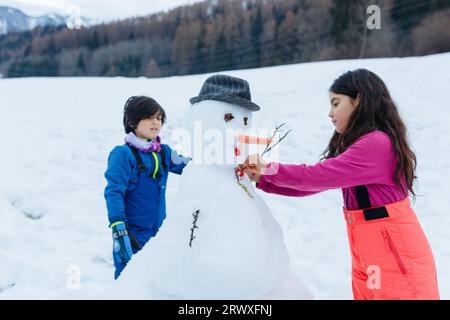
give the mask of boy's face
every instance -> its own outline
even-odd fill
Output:
[[[156,137],[159,133],[162,127],[162,117],[160,113],[156,114],[150,118],[144,119],[139,122],[137,128],[135,129],[135,133],[137,137],[143,138],[148,140],[156,138]]]

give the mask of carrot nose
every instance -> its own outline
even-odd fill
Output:
[[[267,145],[269,144],[273,141],[269,138],[256,137],[245,135],[239,135],[238,138],[239,142],[243,143],[244,144],[248,144]]]

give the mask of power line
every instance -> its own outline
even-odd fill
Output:
[[[282,38],[274,39],[259,44],[261,49],[264,49],[264,45],[271,43],[274,45],[278,44],[278,41],[282,41],[282,43],[285,47],[289,47],[294,44],[302,44],[314,40],[323,35],[329,34],[329,32],[313,33],[309,32],[309,37],[298,38],[296,33],[285,33]],[[206,61],[208,62],[223,58],[225,54],[229,54],[237,49],[231,48],[216,54],[208,55],[197,58],[182,60],[183,63],[188,61],[188,66],[197,65]],[[259,45],[254,42],[253,46],[248,44],[241,47],[240,54],[245,54],[250,53],[255,50],[254,45]],[[396,31],[391,31],[379,37],[393,37],[400,34],[405,34],[408,32],[401,30]],[[19,70],[11,69],[11,71],[26,71],[30,73],[33,73],[40,69],[23,67],[17,69]],[[79,72],[80,68],[65,68],[62,70],[68,73],[73,70]],[[271,55],[271,60],[275,61],[283,56],[279,55],[277,56]],[[248,60],[250,66],[257,62],[257,60]],[[408,18],[403,20],[413,20],[416,15]],[[168,63],[163,65],[171,66],[173,63]],[[298,31],[297,28],[293,28],[292,31]],[[315,31],[321,30],[318,27]]]
[[[283,35],[272,39],[265,40],[261,40],[261,36],[255,37],[250,37],[248,41],[244,41],[240,46],[231,46],[225,50],[217,51],[212,47],[211,53],[206,53],[202,55],[179,60],[177,64],[188,68],[189,69],[194,69],[205,64],[206,62],[211,63],[229,57],[235,58],[236,53],[240,57],[239,61],[247,66],[257,66],[261,64],[263,56],[260,56],[253,59],[245,59],[245,55],[251,54],[257,51],[263,52],[269,48],[274,48],[283,51],[287,49],[292,51],[293,46],[309,44],[321,38],[330,34],[329,30],[323,31],[319,26],[313,30],[308,30],[308,36],[299,36],[300,29],[304,26],[300,25],[287,29]],[[414,25],[417,17],[424,15],[421,12],[400,20],[407,23],[402,26]],[[392,31],[378,37],[382,38],[387,36],[392,37],[398,35],[406,34],[406,31],[402,30]],[[423,4],[419,1],[414,1],[411,5],[396,12],[411,10],[419,7]],[[275,62],[284,57],[281,52],[276,55],[271,54],[269,61]],[[174,66],[174,61],[157,65],[160,69],[165,68],[170,68]],[[80,72],[80,68],[65,68],[61,69],[66,73],[73,71]],[[21,67],[20,70],[32,73],[37,70],[34,68]],[[291,63],[296,61],[295,54],[299,52],[298,50],[294,52],[294,57],[285,62]],[[388,10],[395,5],[389,6],[382,6],[381,10]],[[442,3],[442,1],[432,1],[433,4]],[[13,72],[18,70],[11,69]]]
[[[297,38],[298,34],[294,32],[299,31],[298,27],[292,28],[292,32],[287,33],[281,38],[271,39],[265,42],[253,41],[249,44],[248,43],[238,48],[240,54],[245,54],[253,52],[255,49],[255,45],[260,47],[256,49],[264,49],[264,45],[270,45],[283,44],[288,47],[293,44],[297,43],[302,44],[306,41],[311,41],[325,35],[329,35],[329,31],[314,33],[309,32],[309,37],[305,37]],[[218,54],[211,54],[207,60],[211,60],[211,56],[217,59],[223,58],[227,55],[238,49],[234,47],[228,49],[223,51]],[[182,64],[186,64],[188,61],[188,65],[197,64],[205,61],[204,57],[194,57],[194,58],[182,60]],[[391,30],[391,31],[380,37],[385,37],[387,36],[392,37],[398,35],[404,35],[409,32],[404,30],[399,30],[395,31]],[[409,16],[401,21],[408,22],[408,23],[403,25],[408,26],[415,24],[415,18],[423,14],[418,14]],[[285,40],[293,40],[287,42]],[[318,32],[318,29],[314,30]],[[377,30],[376,32],[382,32]]]

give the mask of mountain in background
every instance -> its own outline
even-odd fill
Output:
[[[62,26],[37,27],[30,31],[0,35],[0,73],[7,77],[52,76],[99,76],[156,77],[206,73],[316,61],[344,59],[415,56],[450,51],[449,23],[450,19],[450,0],[436,0],[413,2],[409,0],[371,0],[359,1],[337,0],[206,0],[147,16],[116,21],[79,29],[73,29]],[[380,29],[366,28],[369,16],[367,12],[369,2],[380,7]]]
[[[38,27],[54,26],[53,27],[66,25],[72,22],[73,18],[69,16],[64,16],[56,14],[48,14],[35,17],[28,16],[20,10],[13,8],[4,6],[0,6],[0,36],[8,33],[28,31]],[[92,21],[86,18],[82,17],[79,19],[81,26],[86,27],[92,25]]]

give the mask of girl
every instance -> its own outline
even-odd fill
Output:
[[[345,216],[352,259],[352,287],[354,299],[439,299],[436,271],[432,252],[424,233],[410,204],[408,190],[415,197],[413,182],[415,178],[416,158],[408,144],[406,134],[406,128],[384,83],[378,76],[368,70],[360,69],[344,74],[334,81],[329,91],[331,107],[329,115],[336,129],[323,156],[325,160],[313,165],[287,165],[275,163],[266,164],[259,155],[249,156],[243,166],[245,173],[256,183],[258,188],[266,192],[290,196],[306,196],[332,189],[342,188]]]
[[[107,182],[104,195],[106,200],[109,221],[113,236],[113,255],[115,267],[115,279],[117,279],[132,255],[141,249],[150,238],[156,235],[166,216],[165,194],[167,180],[169,172],[181,174],[189,159],[178,155],[167,144],[161,144],[161,140],[158,135],[166,119],[165,111],[156,101],[151,98],[143,96],[133,96],[125,103],[123,122],[126,134],[125,139],[125,144],[114,148],[109,156],[107,169],[105,175]]]

